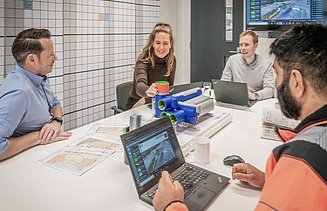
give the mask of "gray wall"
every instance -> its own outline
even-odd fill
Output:
[[[191,1],[189,0],[160,0],[160,16],[161,20],[167,22],[171,25],[173,29],[173,33],[175,41],[175,55],[177,59],[177,70],[175,78],[175,83],[177,84],[186,83],[190,82],[190,40],[191,32],[190,28],[191,24],[190,25]]]

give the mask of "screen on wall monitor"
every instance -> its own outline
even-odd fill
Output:
[[[327,16],[326,6],[327,0],[307,0],[295,0],[283,1],[261,0],[246,0],[246,23],[247,29],[256,30],[265,30],[276,29],[285,30],[291,27],[291,26],[303,23],[318,23],[327,24],[326,14]]]

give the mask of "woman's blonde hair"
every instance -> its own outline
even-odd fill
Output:
[[[155,38],[156,34],[160,32],[163,32],[169,34],[170,41],[171,47],[168,54],[166,58],[167,70],[165,76],[169,76],[173,69],[174,63],[174,42],[172,34],[172,30],[170,25],[166,23],[160,22],[158,22],[154,27],[152,31],[149,35],[147,43],[138,57],[136,63],[141,62],[149,63],[153,69],[155,66],[155,55],[153,45]]]

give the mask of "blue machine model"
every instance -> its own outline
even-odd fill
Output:
[[[174,125],[183,122],[191,123],[192,124],[196,124],[200,116],[214,110],[214,102],[210,97],[202,95],[202,92],[200,88],[195,88],[190,90],[179,93],[174,95],[164,94],[157,94],[155,97],[155,105],[154,103],[155,114],[154,116],[158,118],[163,117],[168,115]]]

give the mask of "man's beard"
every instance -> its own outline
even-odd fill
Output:
[[[297,102],[296,101],[292,95],[289,86],[289,77],[285,79],[279,87],[277,87],[277,97],[280,104],[281,110],[284,115],[289,118],[296,119],[297,119],[300,117],[301,105]]]

